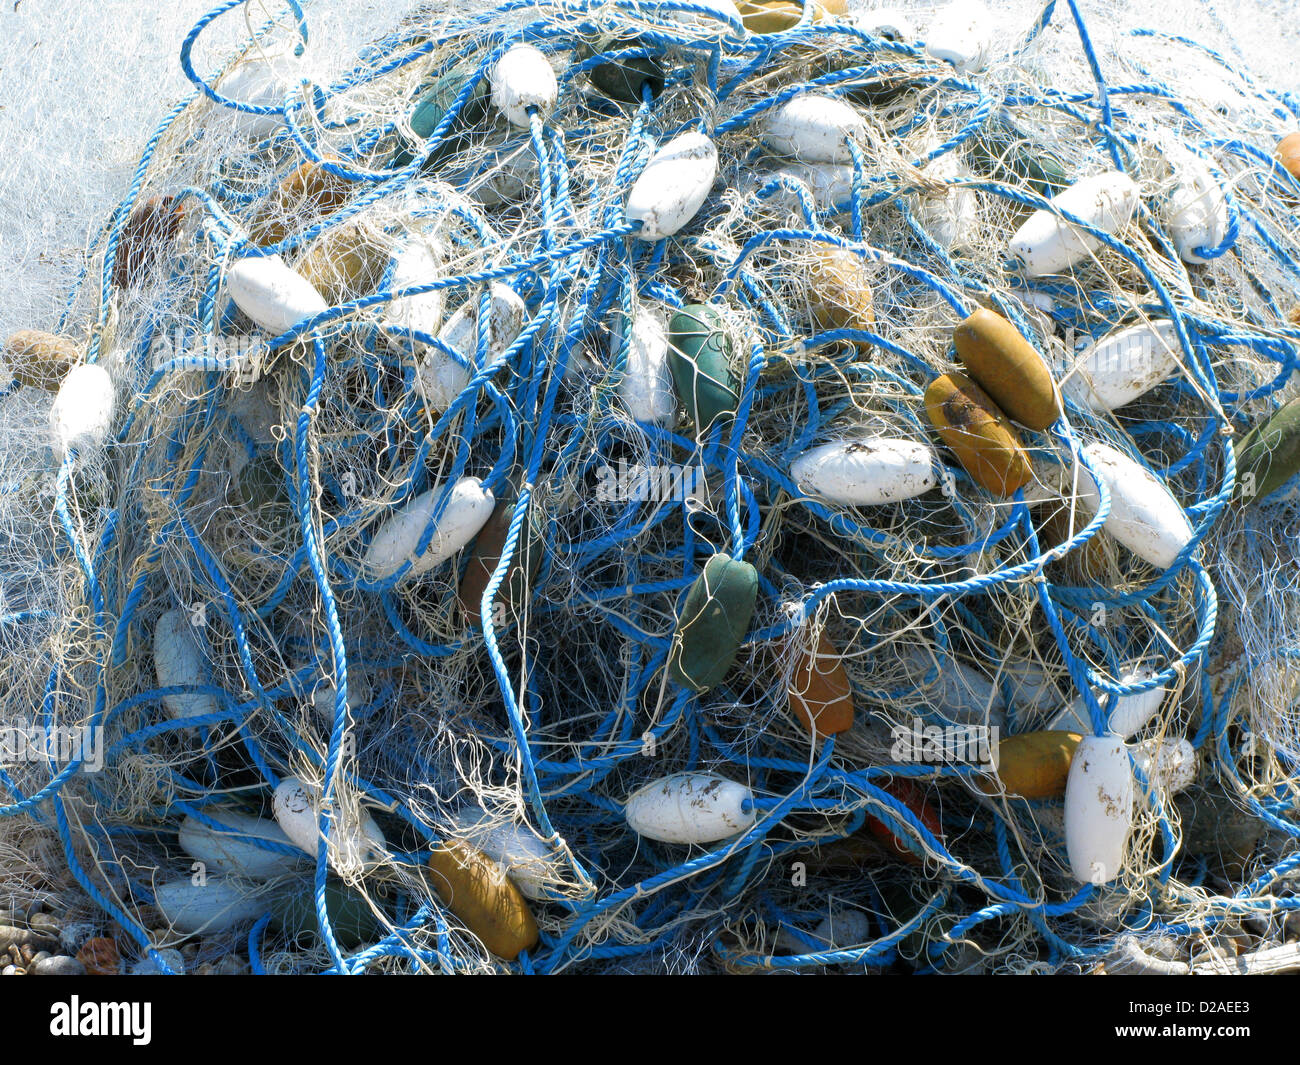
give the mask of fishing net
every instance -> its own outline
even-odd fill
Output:
[[[232,3],[210,11],[184,37],[179,56],[194,89],[138,142],[139,162],[70,262],[80,273],[64,306],[25,290],[12,329],[47,329],[108,374],[115,406],[107,434],[60,432],[93,404],[67,401],[51,447],[48,391],[12,358],[0,463],[0,679],[17,754],[6,757],[0,880],[14,897],[44,891],[163,971],[178,967],[171,948],[200,934],[204,960],[245,951],[255,972],[731,972],[836,967],[955,972],[1090,969],[1130,939],[1186,960],[1211,941],[1275,942],[1295,899],[1299,499],[1292,484],[1241,503],[1235,443],[1294,393],[1297,180],[1273,155],[1300,106],[1244,49],[1270,37],[1260,24],[1229,31],[1209,5],[1153,30],[1074,2],[999,6],[979,59],[956,65],[932,53],[944,11],[632,0],[387,9],[322,35],[311,7]],[[935,435],[926,388],[953,369],[953,327],[984,307],[1028,337],[1062,385],[1064,416],[1042,432],[1021,430],[1030,477],[995,493]],[[1072,867],[1062,794],[1020,798],[988,766],[1000,740],[1048,731],[1107,736],[1120,706],[1144,706],[1123,750],[1134,779],[1121,865],[1089,884]],[[1124,173],[1141,191],[1132,219],[1112,230],[1072,217],[1091,245],[1070,267],[1035,276],[1009,252],[1011,233],[1077,179]],[[790,466],[816,447],[872,438],[929,448],[923,491],[859,505],[805,491]],[[704,133],[717,153],[717,179],[689,222],[659,241],[626,209],[634,186],[665,144]],[[1157,562],[1116,531],[1117,485],[1101,474],[1099,444],[1149,473],[1187,519],[1187,536]],[[1168,370],[1122,405],[1090,404],[1077,383],[1089,351],[1119,330],[1157,323]],[[772,137],[774,115],[807,92],[844,101],[857,115],[830,168],[791,158]],[[741,794],[730,830],[685,841],[644,827],[656,787],[705,805]],[[540,51],[558,90],[510,111],[497,66],[523,42]],[[649,356],[686,318],[722,363],[692,387]],[[823,669],[853,708],[851,724],[815,726]],[[1189,210],[1213,233],[1178,246]],[[734,581],[755,583],[751,617]]]

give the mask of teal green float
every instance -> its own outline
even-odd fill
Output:
[[[711,557],[689,591],[681,609],[668,660],[670,676],[678,684],[698,692],[708,691],[722,681],[734,662],[755,611],[759,576],[752,565],[719,552]]]

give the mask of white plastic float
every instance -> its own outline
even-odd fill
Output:
[[[243,258],[231,265],[226,274],[227,291],[239,309],[252,321],[273,336],[278,336],[288,331],[302,321],[327,309],[328,303],[313,285],[289,266],[277,255]]]
[[[303,864],[300,856],[271,850],[258,845],[254,840],[260,840],[292,846],[292,842],[276,822],[228,809],[206,808],[203,813],[230,831],[218,830],[190,815],[182,821],[179,831],[179,843],[182,849],[195,860],[203,863],[208,873],[227,873],[254,879],[269,879],[292,871]]]
[[[1198,770],[1197,754],[1190,741],[1182,737],[1175,738],[1153,739],[1139,744],[1134,754],[1134,760],[1142,769],[1148,781],[1152,786],[1161,788],[1169,799],[1188,788],[1195,780]]]
[[[763,143],[774,153],[805,163],[850,163],[852,158],[846,143],[849,139],[864,139],[867,131],[865,120],[852,106],[840,99],[801,92],[776,109],[766,121],[762,137]]]
[[[113,380],[100,364],[84,364],[70,370],[60,386],[49,413],[53,447],[61,459],[74,450],[83,454],[100,449],[109,435],[115,402]]]
[[[1050,211],[1039,209],[1015,233],[1010,244],[1010,253],[1021,261],[1024,271],[1031,278],[1060,272],[1085,259],[1102,245],[1100,239],[1078,229]],[[1117,234],[1131,219],[1139,199],[1139,188],[1126,174],[1110,171],[1080,180],[1051,199],[1051,204],[1112,235]]]
[[[202,629],[192,624],[190,615],[178,608],[173,608],[161,615],[156,624],[153,637],[153,653],[156,679],[160,688],[179,686],[198,686],[206,684],[206,639],[202,634]],[[184,719],[217,712],[220,708],[217,698],[208,693],[179,693],[162,696],[164,710],[174,719]]]
[[[544,841],[527,827],[508,823],[494,823],[482,809],[472,806],[461,809],[455,816],[457,828],[467,841],[502,867],[509,877],[527,898],[544,899],[548,887],[554,888],[558,885],[561,868]]]
[[[655,310],[643,307],[637,310],[631,321],[625,369],[618,389],[631,418],[643,423],[667,424],[676,412],[677,404],[668,359],[667,323],[663,315]]]
[[[1073,874],[1081,883],[1099,885],[1108,883],[1118,876],[1123,864],[1125,847],[1132,824],[1134,792],[1134,780],[1127,747],[1121,738],[1114,736],[1085,736],[1075,750],[1067,779],[1064,803],[1064,823],[1067,852]]]
[[[1129,740],[1145,727],[1158,713],[1169,691],[1162,685],[1148,690],[1120,696],[1098,691],[1097,695],[1103,710],[1107,710],[1107,728],[1109,732]],[[1091,720],[1082,697],[1078,697],[1059,714],[1047,727],[1051,729],[1062,729],[1090,734],[1092,730]],[[1155,675],[1155,671],[1145,666],[1139,666],[1122,673],[1117,682],[1125,686],[1148,680]]]
[[[926,33],[926,52],[931,56],[949,63],[960,73],[973,73],[983,70],[991,57],[993,44],[992,31],[994,19],[989,9],[977,0],[959,0],[938,10]]]
[[[307,73],[307,57],[284,53],[276,55],[254,55],[243,61],[214,86],[218,94],[237,103],[254,106],[280,108],[292,90],[298,89]],[[279,114],[261,115],[221,108],[219,121],[228,124],[245,136],[260,139],[269,136],[284,124],[283,116]]]
[[[294,777],[283,778],[272,795],[272,808],[276,822],[291,842],[308,855],[315,859],[320,839],[319,822],[319,797],[315,790]],[[336,808],[330,824],[331,864],[338,870],[358,871],[372,865],[381,859],[385,842],[384,835],[370,814],[361,810],[359,820],[354,820]]]
[[[716,147],[709,138],[699,132],[688,132],[677,137],[656,151],[630,191],[626,209],[626,219],[644,223],[635,236],[643,240],[658,240],[673,235],[693,219],[708,196],[717,174],[718,162]]]
[[[886,504],[915,497],[938,485],[935,454],[927,445],[918,442],[877,436],[868,436],[857,439],[837,441],[821,445],[798,456],[790,465],[791,477],[802,492],[835,503],[854,506]]]
[[[1064,385],[1066,393],[1079,404],[1100,412],[1115,410],[1135,400],[1171,377],[1178,369],[1181,350],[1173,321],[1156,321],[1126,328],[1101,339],[1085,349],[1073,362],[1071,374]]]
[[[1209,261],[1196,254],[1195,248],[1216,248],[1226,237],[1230,219],[1227,200],[1223,190],[1206,165],[1188,151],[1177,152],[1175,167],[1176,183],[1164,206],[1163,214],[1170,236],[1181,259],[1190,264],[1203,264]]]
[[[524,129],[530,127],[529,108],[535,109],[543,120],[554,110],[558,97],[558,84],[554,70],[544,54],[529,44],[518,44],[508,49],[494,66],[490,78],[493,103],[511,125]]]
[[[433,568],[468,544],[488,520],[495,505],[495,498],[476,477],[464,477],[454,485],[426,550],[417,558],[414,553],[425,530],[433,516],[435,505],[444,488],[440,485],[416,497],[397,510],[377,531],[365,555],[364,568],[372,580],[380,580],[392,575],[406,562],[412,562],[406,578],[415,577]]]
[[[398,253],[393,264],[390,287],[393,291],[435,282],[441,274],[442,250],[439,244],[430,237],[418,235],[411,238]],[[436,334],[442,322],[443,304],[443,290],[434,290],[423,294],[394,298],[384,311],[383,320],[385,325],[420,332],[431,336]]]
[[[668,776],[644,786],[629,797],[625,807],[625,818],[630,828],[641,836],[662,842],[684,844],[705,844],[719,841],[748,830],[756,822],[756,810],[744,810],[744,804],[754,798],[752,792],[744,785],[711,772],[685,772]]]
[[[253,885],[236,879],[217,876],[204,878],[198,883],[187,877],[156,886],[154,890],[156,908],[171,928],[187,935],[219,932],[256,919],[271,908],[268,898],[258,895]]]
[[[438,349],[431,349],[419,367],[418,386],[430,409],[439,412],[448,408],[468,385],[472,377],[471,371]],[[485,358],[490,362],[500,356],[518,336],[528,318],[526,305],[520,296],[506,284],[496,282],[489,287],[488,340]],[[480,317],[479,296],[471,295],[451,317],[438,335],[440,340],[472,364],[478,350]]]
[[[1126,455],[1107,444],[1096,442],[1083,446],[1082,453],[1104,479],[1110,494],[1110,511],[1104,523],[1107,533],[1139,557],[1162,570],[1168,568],[1178,554],[1192,539],[1194,531],[1185,513],[1165,484],[1154,474]],[[1100,495],[1091,477],[1081,465],[1079,471],[1079,501],[1094,513],[1100,508]]]

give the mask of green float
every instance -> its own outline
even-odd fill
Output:
[[[1262,501],[1300,473],[1300,396],[1283,406],[1262,422],[1253,427],[1237,447],[1237,502],[1247,504]]]
[[[730,367],[732,343],[725,329],[725,320],[719,311],[707,304],[691,304],[672,315],[669,327],[669,362],[676,391],[701,436],[717,421],[731,419],[739,404],[738,386]]]
[[[711,557],[689,591],[680,613],[668,660],[670,676],[679,684],[697,692],[705,692],[716,686],[730,670],[753,617],[757,598],[758,574],[753,566],[721,552]]]
[[[968,157],[971,167],[979,174],[1013,186],[1026,184],[1041,196],[1050,198],[1071,185],[1071,180],[1065,164],[1055,155],[1006,118],[995,118],[969,142]]]
[[[613,60],[597,65],[588,74],[592,86],[603,95],[624,102],[639,104],[643,101],[643,86],[648,84],[652,96],[659,96],[665,85],[664,69],[659,59],[648,57]],[[622,39],[604,46],[600,51],[607,52],[619,51],[639,47],[642,43],[634,39]],[[579,50],[579,59],[586,59],[596,54],[590,47]]]
[[[382,937],[384,929],[364,897],[357,892],[335,881],[328,881],[325,888],[326,909],[338,944],[346,949],[353,949],[364,943],[373,942]],[[295,939],[304,935],[320,935],[313,888],[309,886],[299,893],[278,898],[272,905],[271,927],[286,936]]]
[[[410,128],[422,142],[434,133],[477,68],[477,62],[462,62],[431,82],[420,94],[410,117]],[[427,170],[446,157],[468,146],[470,142],[466,132],[469,128],[482,124],[487,120],[490,102],[489,78],[485,75],[478,83],[440,144],[423,164]],[[420,147],[405,138],[390,162],[390,168],[406,167],[413,161]]]

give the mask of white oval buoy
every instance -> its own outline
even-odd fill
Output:
[[[323,721],[332,724],[335,716],[337,688],[332,678],[324,677],[315,684],[311,692],[311,701],[314,710]],[[358,711],[370,701],[372,694],[370,683],[365,673],[361,668],[350,664],[348,671],[348,706],[351,711]]]
[[[458,811],[454,819],[465,840],[500,865],[523,894],[532,899],[545,899],[547,888],[555,888],[560,882],[561,867],[545,843],[530,828],[509,822],[496,822],[481,808],[470,806]]]
[[[748,830],[756,822],[756,810],[744,810],[744,804],[753,800],[749,787],[712,772],[683,772],[664,777],[640,788],[627,799],[624,815],[629,827],[643,837],[663,842],[685,844],[705,844],[719,841]]]
[[[654,309],[643,307],[635,311],[628,334],[626,364],[619,385],[620,394],[631,417],[639,423],[667,424],[676,412],[677,404],[668,358],[667,322],[663,314]]]
[[[84,364],[71,369],[62,381],[50,410],[49,418],[54,449],[61,459],[74,450],[84,453],[101,448],[108,437],[115,403],[113,380],[100,364]]]
[[[1207,166],[1189,153],[1180,153],[1176,173],[1177,183],[1165,204],[1164,213],[1170,236],[1181,259],[1190,264],[1203,264],[1209,261],[1195,253],[1197,248],[1210,249],[1216,247],[1225,239],[1229,225],[1229,212],[1226,196]]]
[[[826,211],[844,207],[852,200],[854,171],[851,165],[831,163],[790,163],[775,173],[799,182],[807,188],[818,211]]]
[[[693,219],[708,196],[717,174],[718,162],[716,147],[709,138],[697,131],[678,136],[655,152],[629,193],[625,217],[630,221],[642,221],[642,228],[633,235],[642,240],[658,240],[673,235]]]
[[[1125,847],[1132,822],[1134,782],[1128,749],[1121,738],[1113,736],[1085,736],[1075,750],[1068,773],[1064,804],[1066,848],[1073,874],[1083,884],[1102,885],[1114,880],[1122,869]]]
[[[255,55],[244,60],[214,86],[217,93],[237,103],[263,107],[282,108],[289,93],[300,86],[307,71],[306,55],[300,57],[284,53],[277,55]],[[281,114],[262,115],[223,109],[221,113],[221,121],[245,136],[260,139],[270,135],[283,125],[284,120]]]
[[[1080,231],[1050,211],[1039,209],[1015,232],[1010,245],[1011,254],[1019,259],[1027,276],[1037,277],[1059,272],[1086,258],[1101,246],[1101,242],[1090,234]],[[1110,171],[1080,180],[1051,199],[1049,203],[1112,235],[1117,234],[1131,219],[1139,199],[1139,187],[1127,176],[1117,171]]]
[[[990,59],[993,45],[992,30],[994,20],[991,11],[977,0],[958,0],[937,12],[926,34],[926,51],[930,56],[948,62],[960,73],[973,73],[983,70]]]
[[[1107,533],[1133,553],[1158,568],[1167,569],[1178,554],[1192,539],[1194,531],[1185,513],[1165,484],[1154,474],[1126,455],[1107,444],[1095,441],[1083,447],[1082,452],[1104,480],[1110,493],[1110,511],[1104,523]],[[1080,465],[1078,481],[1079,502],[1095,513],[1100,506],[1100,495],[1091,476]]]
[[[1149,690],[1114,697],[1108,720],[1109,731],[1126,739],[1130,738],[1147,725],[1158,713],[1168,692],[1166,686],[1160,685]],[[1150,680],[1157,672],[1146,666],[1129,671],[1121,676],[1118,683],[1122,685],[1130,685]]]
[[[852,158],[846,143],[849,139],[866,137],[865,119],[850,105],[841,99],[801,92],[774,110],[765,123],[762,138],[764,144],[775,153],[806,163],[850,163]]]
[[[1168,379],[1178,370],[1180,349],[1173,321],[1158,321],[1127,328],[1103,338],[1084,350],[1074,361],[1071,374],[1065,385],[1065,393],[1081,405],[1098,412],[1115,410],[1138,398]]]
[[[866,914],[857,909],[837,909],[824,918],[812,931],[811,936],[825,944],[827,949],[838,950],[865,943],[870,936],[870,922]]]
[[[800,455],[790,464],[791,477],[802,492],[833,502],[853,506],[876,505],[910,499],[935,487],[939,481],[935,473],[936,457],[928,445],[914,441],[875,436],[826,443]]]
[[[1139,744],[1133,759],[1141,768],[1151,786],[1163,789],[1167,798],[1172,798],[1190,786],[1195,780],[1198,770],[1197,754],[1190,741],[1183,737],[1152,739]]]
[[[1035,661],[1016,660],[1004,661],[998,672],[997,679],[1001,689],[1009,692],[1012,704],[1021,711],[1044,712],[1058,706],[1063,698],[1059,684]]]
[[[472,377],[472,372],[439,350],[431,348],[419,368],[417,384],[430,410],[437,412],[447,409],[468,386]],[[496,281],[490,286],[487,325],[488,338],[485,358],[490,362],[500,356],[518,336],[528,318],[527,309],[523,299],[509,286]],[[455,312],[437,336],[441,341],[473,363],[478,350],[480,308],[478,295],[472,295]]]
[[[929,180],[952,185],[947,190],[917,195],[916,216],[921,225],[940,246],[949,251],[969,245],[976,235],[978,223],[978,200],[973,190],[952,183],[968,179],[972,176],[963,166],[956,152],[949,151],[930,161],[920,172]],[[938,145],[936,141],[926,146],[926,155]]]
[[[419,235],[410,239],[398,253],[394,261],[389,289],[396,290],[438,281],[441,272],[442,252],[440,245],[429,236]],[[388,305],[383,315],[384,325],[420,332],[431,336],[436,335],[442,322],[443,300],[442,290],[435,290],[424,294],[394,298]]]
[[[908,683],[922,699],[925,706],[945,720],[956,724],[1000,725],[1005,715],[1005,704],[997,687],[979,672],[950,656],[911,646],[899,658]],[[926,681],[931,671],[938,671],[933,679]]]
[[[197,686],[205,684],[207,655],[206,642],[201,629],[192,624],[190,614],[178,608],[173,608],[163,613],[156,624],[153,637],[153,650],[156,679],[160,688],[179,686]],[[219,712],[220,707],[217,698],[208,693],[179,693],[162,697],[165,711],[175,720]]]
[[[279,255],[248,257],[238,260],[227,270],[226,281],[228,293],[239,309],[253,322],[276,337],[283,334],[305,319],[326,310],[329,305],[312,284],[285,263]]]
[[[155,907],[170,927],[187,935],[203,932],[219,932],[258,918],[270,909],[269,898],[259,895],[254,885],[237,879],[217,876],[207,878],[199,885],[188,877],[159,885],[154,888]]]
[[[312,858],[316,856],[320,838],[319,823],[319,795],[296,777],[286,777],[281,780],[272,796],[272,808],[276,822],[291,842]],[[338,871],[360,871],[382,860],[385,837],[371,815],[363,809],[356,821],[336,808],[330,827],[330,864]]]
[[[529,44],[517,44],[508,49],[495,64],[490,77],[493,103],[511,125],[525,129],[530,127],[529,109],[534,107],[543,120],[554,110],[558,97],[558,84],[554,70],[544,54]]]
[[[1151,689],[1119,696],[1094,689],[1106,717],[1108,732],[1129,740],[1150,722],[1159,712],[1169,688],[1162,685]],[[1063,729],[1090,734],[1094,730],[1084,700],[1080,695],[1059,713],[1047,727],[1051,729]],[[1151,679],[1157,672],[1148,666],[1139,666],[1121,673],[1117,683],[1126,686]]]
[[[218,830],[190,815],[182,821],[179,831],[179,844],[186,853],[205,865],[207,872],[228,873],[255,879],[268,879],[291,871],[302,864],[301,856],[275,851],[258,845],[257,840],[292,846],[288,837],[275,822],[228,809],[205,809],[206,816],[222,825],[227,831]]]
[[[468,544],[488,520],[495,506],[495,498],[476,477],[463,477],[454,485],[425,552],[416,559],[413,554],[434,513],[435,505],[444,490],[441,484],[409,501],[397,510],[377,531],[366,553],[363,566],[371,580],[380,580],[392,575],[406,562],[412,563],[406,575],[408,579],[430,570]]]
[[[539,181],[537,161],[531,141],[528,137],[514,136],[490,140],[481,146],[481,158],[476,158],[472,172],[466,175],[464,189],[484,206],[490,207],[520,203],[536,195]]]
[[[916,40],[917,34],[913,24],[905,13],[899,10],[890,8],[877,8],[868,10],[853,10],[844,19],[855,28],[892,42],[901,43],[910,43]]]
[[[740,11],[734,0],[690,0],[698,6],[707,9],[711,14],[698,13],[664,7],[656,13],[661,17],[702,32],[712,38],[725,37],[738,41],[748,36]],[[658,7],[658,4],[642,4],[642,10]]]

